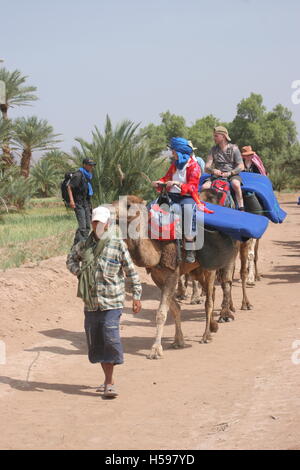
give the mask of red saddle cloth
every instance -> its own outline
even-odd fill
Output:
[[[178,234],[180,230],[180,216],[171,210],[166,210],[160,206],[156,203],[152,205],[149,214],[148,236],[152,239],[168,241],[169,240],[174,240],[178,238]]]

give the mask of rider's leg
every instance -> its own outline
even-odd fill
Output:
[[[239,180],[239,179],[232,178],[231,180],[231,184],[233,189],[234,190],[238,205],[239,210],[244,210],[243,193],[242,195],[241,184]]]
[[[182,206],[183,210],[184,230],[184,240],[185,240],[184,244],[186,253],[185,262],[189,263],[193,263],[196,261],[195,256],[195,238],[197,234],[196,224],[196,220],[193,222],[194,212],[194,207],[195,203],[192,198],[186,198]]]

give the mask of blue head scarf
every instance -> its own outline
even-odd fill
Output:
[[[193,151],[193,150],[189,145],[188,141],[186,139],[178,137],[173,137],[171,139],[169,147],[173,150],[175,150],[178,156],[178,160],[175,160],[175,164],[177,168],[181,170],[185,165],[189,159]]]
[[[91,182],[92,177],[92,173],[86,170],[86,169],[82,167],[78,169],[81,171],[81,172],[85,177],[87,181],[88,187],[88,195],[91,196],[93,195],[93,191],[92,186],[90,180]]]

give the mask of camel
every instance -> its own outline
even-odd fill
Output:
[[[175,321],[175,337],[172,345],[175,349],[185,347],[183,334],[181,328],[181,317],[180,306],[176,299],[176,289],[180,275],[189,273],[194,280],[199,280],[206,293],[205,309],[206,315],[206,328],[200,343],[207,343],[213,340],[211,333],[216,333],[218,329],[218,324],[214,319],[213,311],[214,303],[214,288],[216,272],[219,268],[224,292],[224,307],[221,312],[221,317],[226,321],[232,317],[230,306],[232,306],[231,293],[232,274],[238,250],[238,244],[230,237],[223,233],[212,230],[204,229],[204,247],[196,252],[196,262],[192,264],[177,260],[177,250],[176,241],[161,241],[143,237],[142,234],[147,232],[148,219],[140,217],[145,207],[145,202],[139,197],[131,195],[123,199],[123,207],[120,208],[119,202],[113,203],[116,213],[116,219],[120,227],[124,226],[124,215],[127,228],[132,222],[137,222],[136,229],[138,236],[133,238],[126,234],[125,238],[133,261],[138,267],[145,267],[155,283],[161,290],[160,304],[156,314],[156,337],[148,358],[153,359],[163,358],[163,351],[161,341],[168,312],[170,309]]]

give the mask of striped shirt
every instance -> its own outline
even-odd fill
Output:
[[[125,283],[124,272],[132,287],[133,299],[140,300],[142,291],[142,288],[138,274],[135,270],[133,263],[126,244],[122,239],[112,238],[106,245],[98,258],[96,262],[95,279],[95,285],[92,291],[93,305],[92,309],[85,306],[85,310],[106,310],[123,308],[125,297]],[[69,271],[75,275],[79,275],[80,271],[80,264],[85,245],[85,241],[81,241],[73,247],[67,258],[66,264]],[[98,243],[95,239],[95,245]]]

